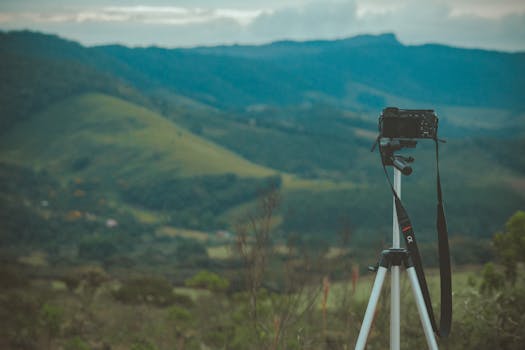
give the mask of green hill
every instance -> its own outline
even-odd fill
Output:
[[[218,145],[194,134],[150,110],[118,98],[96,93],[90,93],[64,99],[41,112],[26,118],[5,133],[0,141],[0,161],[17,164],[33,170],[48,172],[65,186],[75,184],[80,193],[96,193],[114,202],[114,206],[126,207],[141,215],[145,209],[154,212],[170,212],[170,224],[200,228],[212,227],[222,214],[251,202],[258,196],[260,190],[270,185],[284,186],[289,190],[320,189],[334,189],[335,183],[323,180],[307,180],[253,163]],[[348,183],[337,185],[348,188]]]
[[[249,176],[262,177],[274,174],[273,170],[254,164],[211,142],[190,133],[159,115],[144,108],[114,97],[100,94],[84,94],[58,103],[19,124],[0,141],[2,159],[30,165],[69,177],[86,177],[93,178],[102,177],[110,174],[113,179],[123,178],[135,182],[147,181],[159,176],[185,177],[198,175],[234,173],[240,176]]]

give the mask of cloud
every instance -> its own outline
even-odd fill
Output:
[[[286,8],[270,13],[263,14],[257,17],[251,25],[249,29],[253,36],[262,40],[271,40],[287,38],[293,39],[324,38],[342,37],[352,33],[358,30],[356,13],[357,7],[353,1],[326,1],[324,2],[314,2],[299,8]]]
[[[264,13],[272,12],[270,10],[258,9],[247,10],[223,8],[194,8],[170,6],[148,6],[139,5],[135,6],[113,6],[94,9],[68,11],[48,12],[22,12],[0,13],[0,23],[19,22],[50,23],[60,23],[71,22],[75,23],[92,22],[131,22],[147,24],[186,25],[197,23],[205,23],[222,19],[229,19],[237,22],[241,25],[248,25],[257,17]]]
[[[456,7],[445,2],[423,3],[419,1],[407,1],[393,13],[371,14],[360,18],[362,27],[368,30],[376,29],[396,32],[401,41],[411,44],[418,44],[432,42],[464,47],[497,49],[514,51],[519,50],[525,50],[525,12],[517,11],[513,12],[501,11],[498,16],[492,16],[476,14],[474,10],[462,13],[457,11]],[[464,3],[470,0],[460,0],[458,4],[467,9]],[[476,10],[482,13],[490,6],[485,7],[482,6]]]
[[[507,6],[503,6],[499,11],[490,12],[493,6],[492,2],[480,0],[481,6],[477,8],[471,0],[436,0],[432,1],[406,0],[394,2],[383,0],[333,1],[315,2],[300,8],[287,8],[257,17],[249,27],[252,37],[262,40],[285,38],[294,39],[322,38],[331,39],[365,33],[375,33],[394,32],[402,42],[409,44],[419,44],[432,42],[465,47],[507,50],[525,50],[525,2],[518,4],[511,0],[507,0]]]
[[[59,6],[39,6],[47,0],[31,0],[23,1],[5,0],[5,4],[0,5],[0,28],[15,29],[27,28],[56,33],[87,44],[111,43],[116,42],[132,45],[190,46],[241,43],[261,43],[284,39],[306,40],[311,39],[333,39],[365,33],[375,33],[394,32],[403,43],[418,44],[432,42],[467,47],[474,47],[507,50],[525,50],[525,0],[504,0],[496,2],[492,0],[402,0],[396,1],[384,0],[254,0],[249,2],[238,0],[223,0],[219,8],[214,0],[181,0],[173,7],[173,1],[153,0],[146,3],[138,0],[123,0],[118,2],[119,6],[107,6],[106,0],[91,0],[87,6],[69,1]]]

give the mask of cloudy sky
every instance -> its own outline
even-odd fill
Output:
[[[59,0],[0,0],[0,30],[29,29],[58,34],[67,38],[76,40],[86,45],[117,43],[133,46],[157,45],[171,47],[242,43],[256,44],[285,39],[305,40],[342,38],[364,33],[377,33],[394,32],[400,41],[406,44],[441,43],[455,46],[494,49],[509,51],[525,51],[525,0],[279,0]]]

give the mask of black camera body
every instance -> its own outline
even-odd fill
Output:
[[[395,107],[388,107],[383,110],[379,120],[379,126],[380,138],[403,139],[437,139],[438,117],[433,110],[399,109]]]

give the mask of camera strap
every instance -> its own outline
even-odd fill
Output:
[[[408,214],[394,188],[387,171],[385,163],[382,161],[383,168],[395,199],[395,204],[399,227],[402,233],[413,264],[415,269],[426,307],[434,332],[441,337],[447,337],[450,332],[452,317],[451,270],[447,227],[443,204],[441,184],[439,170],[439,139],[434,139],[436,148],[437,190],[437,218],[436,225],[438,236],[438,241],[440,272],[441,310],[440,325],[438,329],[424,272],[420,253],[419,252],[413,227]],[[378,142],[379,147],[381,152],[381,144]]]

